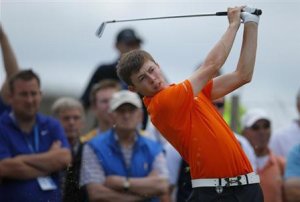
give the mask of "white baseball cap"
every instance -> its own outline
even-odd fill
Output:
[[[253,126],[257,121],[262,119],[264,120],[271,121],[270,117],[266,111],[262,109],[256,108],[257,109],[252,109],[247,111],[245,115],[244,114],[241,120],[241,124],[243,129],[246,128]]]
[[[142,103],[140,98],[137,93],[132,92],[128,90],[122,90],[113,94],[112,98],[110,101],[110,111],[114,111],[115,110],[123,104],[127,103],[130,104],[131,104],[138,108],[142,108]]]

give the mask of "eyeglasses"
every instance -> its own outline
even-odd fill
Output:
[[[220,109],[224,108],[224,102],[216,102],[212,104],[217,108]]]
[[[257,131],[261,129],[269,129],[271,124],[270,124],[269,120],[268,122],[266,122],[263,124],[255,124],[250,127],[252,130]]]

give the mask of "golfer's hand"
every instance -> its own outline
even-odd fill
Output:
[[[255,10],[255,8],[249,7],[247,6],[243,8],[243,11],[245,12],[241,12],[241,18],[244,24],[248,23],[249,22],[253,22],[257,24],[258,26],[259,22],[259,16],[254,14],[250,14],[253,13]]]
[[[227,10],[227,14],[228,12],[227,17],[228,17],[229,25],[234,26],[235,26],[239,27],[241,22],[240,18],[241,14],[241,10],[245,7],[243,5],[242,7],[238,7],[230,8],[230,6]]]

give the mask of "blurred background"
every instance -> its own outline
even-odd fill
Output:
[[[249,5],[262,9],[263,13],[259,27],[259,39],[255,73],[252,82],[229,95],[228,99],[234,95],[239,97],[240,103],[246,109],[257,107],[265,108],[270,114],[273,120],[273,129],[279,128],[297,117],[296,108],[296,94],[300,86],[300,37],[299,33],[300,29],[300,0],[253,0],[249,1],[229,0],[154,0],[150,1],[142,0],[39,0],[1,0],[1,22],[14,50],[21,68],[33,68],[41,76],[43,93],[46,98],[43,105],[47,107],[43,109],[45,112],[56,96],[67,95],[79,98],[80,97],[97,65],[114,61],[118,56],[117,52],[114,46],[116,35],[120,29],[129,27],[134,29],[143,40],[143,48],[151,53],[162,68],[170,82],[178,82],[188,77],[203,60],[211,48],[219,39],[228,25],[227,17],[208,17],[173,19],[107,24],[102,37],[97,39],[95,32],[103,21],[175,15],[184,15],[208,13],[213,13],[226,10],[228,6]],[[241,44],[242,30],[240,29],[229,58],[222,70],[223,73],[233,71],[236,65]],[[2,67],[0,70],[0,84],[4,81],[5,75]]]

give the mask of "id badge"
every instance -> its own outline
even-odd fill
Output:
[[[40,187],[43,191],[53,190],[57,189],[57,186],[52,178],[48,176],[44,176],[46,177],[38,177],[37,180]]]

